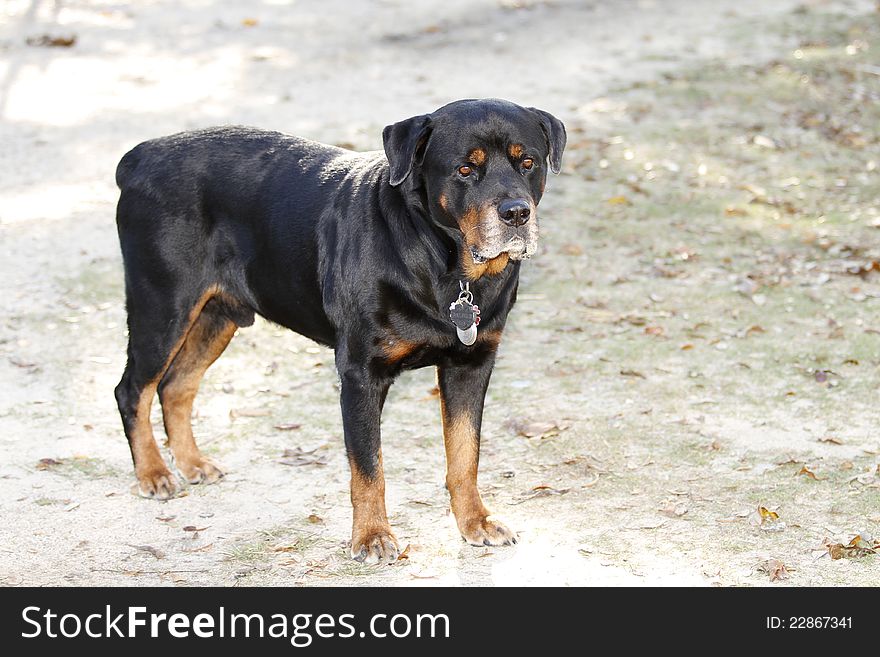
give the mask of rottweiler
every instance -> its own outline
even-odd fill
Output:
[[[193,401],[204,373],[224,350],[239,327],[251,326],[256,314],[333,349],[340,386],[344,441],[351,470],[352,558],[369,563],[396,561],[400,549],[386,516],[379,418],[390,386],[400,371],[436,366],[447,464],[446,482],[458,528],[466,542],[478,546],[515,544],[516,534],[489,515],[476,486],[484,399],[507,316],[516,299],[521,261],[535,253],[538,239],[536,208],[543,195],[548,170],[558,174],[566,141],[565,125],[548,112],[495,99],[455,101],[433,112],[388,125],[383,132],[384,151],[360,153],[284,134],[246,127],[219,127],[182,133],[140,143],[121,159],[115,176],[121,191],[117,209],[117,225],[124,265],[128,333],[127,364],[115,392],[141,495],[162,500],[176,495],[179,483],[164,462],[152,433],[149,410],[158,392],[173,463],[189,484],[214,482],[224,476],[222,470],[198,450],[190,424]]]

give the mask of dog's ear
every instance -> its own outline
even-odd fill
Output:
[[[562,156],[566,143],[566,131],[563,123],[554,116],[547,112],[536,108],[528,108],[538,115],[549,146],[549,159],[551,171],[556,174],[560,173]]]
[[[421,154],[431,132],[431,121],[429,115],[420,115],[385,127],[383,131],[383,143],[385,152],[390,165],[390,185],[396,186],[402,183],[409,175],[416,161],[417,156]]]

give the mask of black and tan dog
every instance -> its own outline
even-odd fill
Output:
[[[194,441],[190,421],[193,400],[205,371],[221,355],[237,328],[253,324],[255,313],[334,349],[340,381],[344,438],[350,465],[353,512],[352,557],[371,563],[396,560],[399,548],[386,516],[379,421],[389,387],[400,371],[432,365],[437,367],[451,504],[461,535],[474,546],[515,543],[515,533],[491,518],[476,487],[483,403],[505,322],[516,297],[520,261],[535,252],[538,236],[535,209],[543,194],[548,169],[558,172],[566,138],[564,125],[549,113],[499,100],[463,100],[387,127],[383,133],[385,152],[357,153],[277,133],[239,127],[223,127],[179,134],[142,143],[123,157],[116,172],[121,194],[116,217],[124,262],[129,335],[126,369],[115,391],[141,495],[163,499],[174,495],[178,484],[160,455],[150,424],[150,404],[158,391],[173,462],[189,483],[214,482],[224,473],[201,454]]]

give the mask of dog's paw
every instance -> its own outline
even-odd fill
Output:
[[[210,484],[215,483],[224,477],[225,473],[213,462],[206,458],[203,458],[189,462],[175,461],[175,465],[189,484]]]
[[[371,531],[359,537],[353,536],[351,547],[351,557],[355,560],[370,565],[395,562],[398,558],[400,550],[396,537],[387,529]]]
[[[179,487],[177,479],[167,468],[161,468],[138,474],[137,492],[142,497],[161,500],[166,500],[174,497],[179,491]]]
[[[463,539],[468,543],[475,546],[500,546],[517,544],[517,535],[502,523],[488,517],[476,518],[462,524],[460,528]]]

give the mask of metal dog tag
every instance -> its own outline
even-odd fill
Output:
[[[472,345],[476,341],[477,333],[477,326],[480,320],[480,311],[478,307],[472,303],[473,296],[469,289],[469,283],[460,283],[461,291],[457,300],[450,304],[450,318],[456,328],[456,332],[459,339],[464,345],[468,346]]]
[[[467,346],[473,345],[476,340],[477,334],[477,327],[474,323],[470,328],[464,331],[456,327],[457,336],[462,343]]]

